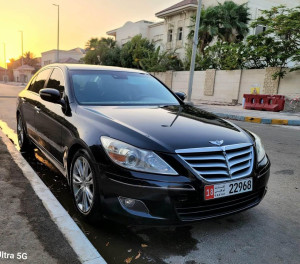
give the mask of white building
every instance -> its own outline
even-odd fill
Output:
[[[191,18],[195,13],[197,9],[197,0],[184,0],[155,14],[157,18],[164,19],[156,23],[143,20],[134,23],[132,22],[127,22],[121,27],[117,29],[108,31],[107,34],[114,37],[118,45],[122,46],[133,37],[139,34],[153,41],[156,45],[161,47],[166,50],[176,50],[176,51],[182,59],[185,54],[185,45],[187,42],[187,36],[190,30],[189,27],[192,23]]]
[[[0,81],[2,81],[7,82],[8,80],[7,69],[2,67],[0,67]]]
[[[114,37],[118,45],[122,46],[133,37],[139,34],[152,41],[166,50],[176,50],[180,58],[184,58],[185,54],[185,46],[189,41],[187,37],[190,31],[190,26],[192,25],[191,16],[195,15],[196,13],[198,3],[197,0],[184,0],[155,14],[157,18],[163,19],[156,23],[144,20],[136,22],[127,22],[121,27],[107,32],[108,35]],[[261,10],[269,9],[273,6],[283,4],[289,7],[294,7],[300,4],[300,0],[232,0],[238,4],[247,3],[252,21],[261,15]],[[227,0],[203,0],[202,3],[204,8],[209,6],[213,6],[226,1]],[[263,29],[261,26],[256,29],[251,29],[250,34],[258,33]]]
[[[154,23],[149,21],[143,20],[134,23],[130,21],[126,22],[122,27],[114,30],[108,31],[107,34],[116,38],[117,43],[121,46],[123,45],[133,37],[133,36],[141,34],[143,38],[147,37],[146,38],[148,37],[149,25],[153,24]]]
[[[27,83],[31,78],[33,75],[33,71],[36,69],[33,67],[28,65],[24,65],[12,70],[13,71],[14,81],[17,82]]]
[[[84,57],[85,53],[86,52],[82,49],[80,48],[77,48],[66,51],[67,50],[59,50],[59,62],[64,63],[78,63],[81,58]],[[56,63],[57,59],[57,51],[58,50],[55,49],[51,50],[44,52],[41,53],[42,57],[42,66],[44,66],[52,63]]]

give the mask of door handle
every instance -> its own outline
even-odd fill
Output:
[[[36,106],[34,108],[37,112],[38,113],[39,113],[41,109]]]

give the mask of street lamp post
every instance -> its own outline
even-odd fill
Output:
[[[4,49],[4,56],[5,70],[5,75],[4,82],[7,82],[7,69],[6,54],[6,45],[7,44],[3,43]]]
[[[196,20],[194,35],[192,53],[191,62],[190,71],[188,88],[188,92],[187,101],[191,101],[192,88],[193,82],[194,72],[196,55],[198,42],[198,34],[200,21],[202,2],[202,0],[198,0],[198,4]]]
[[[23,67],[23,31],[19,31],[21,34],[21,53],[22,51],[21,55],[22,65]]]
[[[54,4],[52,5],[57,6],[58,10],[58,17],[57,32],[57,62],[59,62],[59,5],[58,4]]]

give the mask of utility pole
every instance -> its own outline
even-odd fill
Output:
[[[7,69],[6,54],[6,45],[7,44],[3,43],[4,47],[4,56],[5,70],[5,76],[4,80],[6,83],[7,79]]]
[[[196,55],[198,42],[198,34],[200,21],[202,2],[202,0],[198,0],[198,4],[196,20],[195,27],[193,42],[192,53],[190,69],[189,81],[188,88],[188,92],[187,101],[191,102],[192,89],[193,83],[194,72]]]
[[[22,62],[22,67],[23,65],[23,31],[19,31],[21,34],[21,52],[22,52],[21,54],[22,58],[21,56]]]
[[[54,4],[52,5],[57,6],[58,10],[58,16],[57,31],[57,64],[59,61],[59,6],[58,4]]]
[[[4,49],[4,62],[7,68],[6,59],[6,47],[5,43],[3,43]]]

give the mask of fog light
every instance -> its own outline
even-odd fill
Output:
[[[128,208],[132,208],[135,204],[135,200],[130,198],[125,198],[124,201],[124,205]]]
[[[132,211],[141,212],[149,214],[149,211],[146,205],[142,201],[135,199],[123,197],[118,197],[118,199],[121,205],[124,209],[128,209]]]

